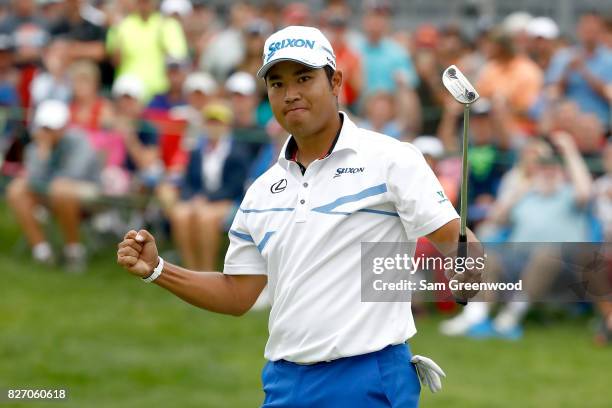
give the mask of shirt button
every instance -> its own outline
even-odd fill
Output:
[[[304,182],[303,185],[303,187],[307,188],[308,187],[308,183],[306,182]]]
[[[300,199],[300,204],[305,204],[305,200],[303,198],[301,201]]]

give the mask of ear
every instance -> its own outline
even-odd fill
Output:
[[[343,80],[343,76],[342,71],[336,70],[333,75],[331,80],[332,90],[334,96],[338,97],[340,93],[342,85]]]

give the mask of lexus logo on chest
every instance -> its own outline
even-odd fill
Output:
[[[273,193],[279,193],[285,190],[287,186],[287,179],[282,179],[271,185],[270,190]]]

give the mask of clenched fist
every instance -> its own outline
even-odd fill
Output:
[[[153,271],[158,264],[159,260],[158,253],[154,237],[148,231],[144,230],[137,231],[131,229],[124,237],[123,241],[118,244],[117,259],[117,263],[126,269],[131,273],[139,277],[144,278],[148,277]]]

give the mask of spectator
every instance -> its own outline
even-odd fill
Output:
[[[305,2],[294,2],[287,5],[283,10],[282,18],[283,22],[282,25],[286,27],[287,26],[297,25],[298,26],[307,26],[311,25],[311,15],[309,5]]]
[[[104,122],[108,120],[112,115],[112,107],[109,101],[100,95],[100,72],[98,66],[93,62],[89,60],[82,60],[74,63],[70,68],[71,80],[73,92],[70,107],[71,114],[70,119],[70,125],[77,127],[89,132],[94,132],[99,130],[104,126]]]
[[[603,154],[605,174],[594,182],[595,200],[595,215],[602,225],[604,234],[603,242],[612,242],[612,144],[608,143],[605,148]],[[612,344],[612,302],[601,301],[596,304],[602,316],[602,320],[595,337],[596,344],[603,345]],[[609,257],[609,250],[605,248],[606,256]]]
[[[193,8],[192,3],[188,0],[164,0],[161,2],[160,9],[161,13],[165,16],[177,19],[181,23],[182,27],[186,18],[193,12]]]
[[[211,103],[203,111],[206,134],[206,138],[200,138],[197,147],[191,153],[185,176],[180,186],[180,201],[171,210],[171,223],[174,240],[179,249],[184,265],[189,268],[200,270],[214,270],[218,253],[222,230],[235,201],[241,201],[250,161],[248,150],[244,149],[242,144],[233,138],[231,132],[232,113],[228,107],[219,103]]]
[[[181,118],[187,121],[187,127],[181,141],[182,147],[185,151],[189,151],[193,149],[203,131],[202,115],[201,113],[204,107],[215,98],[218,91],[218,86],[212,76],[204,72],[193,72],[187,76],[183,86],[183,92],[187,102],[187,106],[177,107],[171,111],[171,115],[177,119]]]
[[[268,22],[262,19],[254,19],[247,24],[244,30],[245,53],[243,59],[237,66],[236,71],[241,71],[250,73],[254,78],[261,65],[261,58],[264,48],[265,39],[272,33],[272,27]],[[258,85],[259,93],[265,92],[265,87],[262,82]]]
[[[71,99],[72,89],[72,85],[70,81],[68,70],[70,63],[68,52],[68,43],[63,40],[57,39],[50,42],[46,48],[43,55],[44,71],[38,71],[31,82],[30,91],[33,106],[36,106],[45,100],[50,99],[55,99],[67,102]]]
[[[231,107],[234,114],[233,133],[234,137],[239,141],[249,143],[251,147],[251,156],[256,156],[262,143],[266,143],[268,139],[264,126],[271,117],[258,117],[258,107],[259,101],[256,91],[256,84],[255,79],[251,74],[244,72],[238,72],[230,76],[226,82],[225,87],[230,99]]]
[[[534,134],[536,129],[535,123],[528,115],[528,111],[536,101],[542,86],[542,70],[524,54],[516,52],[511,40],[507,35],[500,32],[492,32],[491,36],[490,51],[490,60],[483,68],[477,81],[476,86],[481,96],[493,100],[505,100],[510,113],[510,131],[514,133],[528,135]]]
[[[442,172],[440,164],[443,161],[445,153],[444,146],[440,140],[434,136],[419,136],[411,142],[423,155],[429,166],[431,167],[443,188],[445,195],[455,207],[459,204],[459,189],[458,180],[447,175]]]
[[[579,40],[579,45],[561,50],[554,55],[546,75],[546,84],[552,88],[551,93],[557,97],[565,97],[576,103],[582,112],[595,113],[603,125],[608,127],[610,114],[608,93],[605,88],[612,83],[612,52],[602,42],[604,31],[603,21],[599,15],[594,13],[588,13],[581,16],[578,22],[577,32]]]
[[[348,8],[339,8],[325,15],[326,35],[331,44],[336,56],[337,69],[343,72],[343,84],[339,98],[339,103],[353,112],[357,112],[357,104],[359,100],[363,86],[362,67],[361,59],[358,53],[351,48],[346,37],[349,21]]]
[[[52,24],[62,18],[64,11],[64,0],[37,0],[37,5],[40,12],[42,18],[47,22]]]
[[[504,34],[510,38],[514,51],[518,54],[526,55],[528,50],[529,38],[528,28],[533,19],[532,15],[523,11],[516,11],[506,16],[501,24],[501,28]]]
[[[376,91],[384,91],[393,93],[399,80],[410,88],[415,89],[418,83],[418,79],[409,55],[396,43],[387,37],[388,31],[391,26],[391,7],[389,1],[377,0],[373,1],[365,0],[366,11],[363,18],[363,27],[365,38],[360,44],[359,49],[363,63],[363,75],[365,80],[363,89],[364,95]]]
[[[199,61],[199,67],[203,70],[210,73],[214,77],[216,81],[220,83],[225,81],[232,70],[243,60],[245,52],[245,46],[243,38],[243,32],[246,26],[255,17],[255,11],[251,5],[245,2],[240,1],[232,3],[230,8],[229,25],[210,40]]]
[[[4,158],[5,154],[11,145],[14,143],[19,120],[23,117],[23,113],[20,109],[20,101],[16,85],[17,81],[17,73],[13,66],[14,56],[14,50],[11,37],[6,34],[0,34],[0,111],[1,115],[0,124],[0,157]]]
[[[178,59],[170,57],[166,59],[166,74],[169,86],[167,91],[163,93],[155,95],[149,104],[148,109],[167,112],[174,108],[181,106],[185,106],[187,103],[184,96],[183,88],[187,74],[189,70],[189,61],[182,59]]]
[[[84,266],[85,256],[85,249],[80,240],[79,229],[82,201],[96,196],[98,188],[99,167],[95,153],[85,138],[75,130],[65,128],[69,119],[69,109],[63,102],[49,100],[44,102],[37,108],[34,118],[34,141],[28,146],[26,154],[26,174],[13,180],[8,188],[7,195],[8,202],[25,234],[32,249],[32,254],[35,261],[48,264],[54,262],[54,255],[36,215],[38,206],[44,204],[48,206],[55,216],[64,237],[65,244],[63,252],[67,266],[73,270],[80,270]]]
[[[64,0],[64,13],[60,19],[54,22],[50,28],[50,34],[54,37],[60,37],[69,43],[68,52],[70,59],[74,60],[83,59],[89,59],[98,64],[101,74],[101,83],[110,87],[112,83],[112,78],[113,70],[106,57],[106,52],[104,44],[107,33],[105,26],[105,18],[104,14],[83,0]]]
[[[184,33],[178,21],[163,16],[155,10],[157,4],[157,0],[138,0],[137,5],[137,10],[126,17],[117,25],[112,27],[108,34],[107,43],[107,48],[114,58],[118,76],[130,74],[140,78],[144,84],[143,102],[147,103],[153,95],[167,91],[168,85],[165,70],[165,58],[170,57],[182,59],[186,58],[188,52]]]
[[[528,48],[528,54],[538,65],[545,73],[554,55],[559,47],[558,36],[559,38],[559,29],[556,23],[550,17],[535,17],[527,25],[526,31],[529,36]]]
[[[594,202],[595,215],[602,224],[605,242],[612,242],[612,143],[608,143],[604,148],[603,159],[605,174],[596,180],[594,184],[594,191],[595,195]]]
[[[511,226],[508,241],[521,243],[534,242],[589,242],[589,224],[587,214],[587,207],[591,192],[591,177],[570,135],[563,132],[557,132],[550,135],[550,140],[563,157],[564,168],[557,162],[550,149],[539,149],[537,162],[530,177],[515,178],[512,184],[512,192],[506,190],[492,214],[492,219],[497,223]],[[490,305],[483,302],[475,302],[456,317],[442,323],[441,332],[450,335],[468,333],[478,337],[496,335],[516,340],[523,334],[520,324],[529,306],[529,300],[536,299],[551,281],[554,273],[558,272],[559,247],[546,248],[540,247],[535,250],[524,251],[511,262],[505,262],[507,269],[511,269],[510,273],[519,272],[524,282],[524,289],[527,295],[515,298],[502,309],[492,323],[487,320]],[[563,177],[566,170],[569,182]]]
[[[363,110],[365,119],[360,125],[361,127],[378,132],[396,139],[400,139],[403,135],[401,125],[397,120],[396,109],[396,101],[393,94],[383,91],[379,91],[371,94],[365,97],[364,106]]]
[[[192,0],[193,10],[190,14],[183,19],[184,28],[190,52],[191,60],[199,64],[206,49],[211,40],[221,29],[221,25],[218,19],[215,6],[207,0]]]
[[[149,190],[155,187],[161,178],[163,169],[160,162],[158,144],[158,133],[156,128],[149,122],[143,118],[144,106],[143,102],[145,95],[144,85],[140,79],[131,75],[125,75],[118,78],[114,83],[112,91],[114,102],[115,117],[113,121],[115,130],[122,135],[127,153],[124,167],[133,175],[134,191]]]
[[[438,30],[432,25],[427,24],[419,27],[414,34],[413,44],[415,68],[419,78],[419,81],[416,90],[423,109],[423,126],[422,133],[427,134],[434,134],[442,113],[444,102],[448,95],[440,80],[443,68],[438,57],[438,49],[442,48],[440,42],[440,36]],[[453,52],[461,52],[460,47],[453,45]],[[453,61],[452,64],[456,64],[459,61]]]
[[[469,218],[471,222],[478,222],[484,218],[495,199],[502,176],[509,168],[512,163],[510,132],[506,127],[508,122],[504,109],[504,103],[498,100],[497,106],[493,106],[493,102],[482,97],[471,107],[470,128],[469,162],[468,197]],[[457,140],[458,121],[463,111],[463,106],[450,99],[445,111],[445,117],[441,123],[439,133],[441,140]],[[446,143],[454,148],[455,144]]]
[[[12,3],[11,13],[4,18],[0,23],[0,33],[11,35],[15,51],[15,62],[20,72],[20,78],[18,87],[20,99],[25,109],[30,106],[30,84],[41,58],[42,50],[49,40],[49,34],[47,24],[42,17],[37,14],[35,0],[13,0]]]

